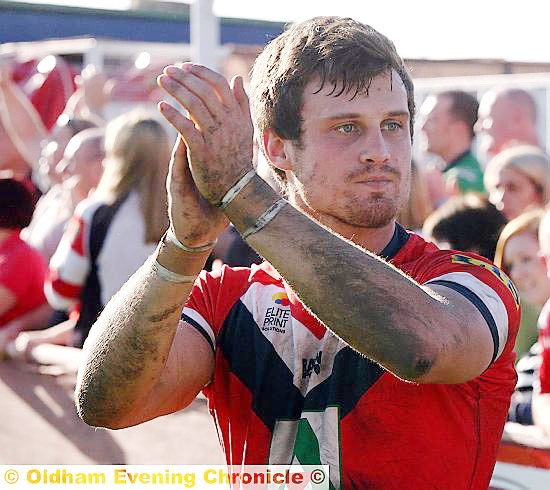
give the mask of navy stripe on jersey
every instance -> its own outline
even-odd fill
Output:
[[[329,406],[340,405],[342,417],[350,412],[365,393],[385,372],[379,365],[361,355],[349,347],[344,348],[335,356],[332,374],[304,397],[293,383],[293,373],[280,357],[272,345],[261,332],[247,308],[239,301],[232,309],[225,321],[218,338],[218,345],[229,364],[231,370],[251,392],[253,401],[253,410],[269,429],[273,430],[276,420],[298,420],[304,409],[319,411],[324,410]],[[341,380],[349,380],[348,384]]]
[[[252,409],[270,430],[274,431],[275,423],[278,419],[293,420],[299,419],[303,406],[303,397],[297,387],[293,383],[293,374],[280,357],[271,344],[261,332],[251,314],[242,302],[238,301],[233,307],[225,320],[217,340],[219,348],[228,362],[231,370],[251,392],[253,401]]]
[[[474,293],[471,290],[460,284],[444,280],[434,280],[425,285],[431,285],[435,284],[447,287],[461,294],[469,300],[480,312],[488,324],[493,341],[494,351],[491,361],[493,363],[499,351],[499,337],[497,325],[490,311],[483,301]]]
[[[181,321],[182,320],[188,323],[194,327],[207,341],[212,349],[213,353],[215,351],[215,347],[213,343],[211,338],[201,325],[189,316],[185,314],[182,313],[181,317]]]
[[[317,410],[336,405],[340,407],[342,418],[352,411],[359,400],[374,383],[386,372],[381,366],[358,353],[350,347],[344,347],[335,357],[332,375],[306,395],[305,410]]]
[[[391,260],[401,249],[407,242],[409,240],[410,236],[402,226],[398,223],[396,223],[394,233],[391,240],[386,246],[380,253],[379,256],[380,256],[387,260]]]

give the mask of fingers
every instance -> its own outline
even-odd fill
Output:
[[[165,101],[161,101],[158,105],[158,109],[168,122],[178,131],[185,141],[186,145],[190,148],[200,151],[204,143],[203,137],[190,119],[186,117],[177,109]]]
[[[249,100],[247,95],[244,89],[244,84],[242,76],[235,76],[231,81],[231,87],[238,103],[243,113],[246,114],[250,112],[249,104]]]
[[[194,65],[184,64],[182,68],[175,66],[169,66],[165,68],[163,74],[159,78],[159,85],[169,93],[189,111],[195,121],[199,121],[203,126],[207,127],[222,118],[225,113],[236,105],[232,94],[226,81],[221,76],[202,67],[209,76],[208,78],[201,78],[193,72]]]
[[[238,76],[237,93],[229,85],[223,76],[205,67],[185,62],[181,67],[173,66],[166,67],[163,74],[158,79],[158,84],[171,95],[189,111],[190,118],[196,122],[204,132],[212,133],[216,131],[220,124],[229,116],[240,118],[249,112],[247,99],[242,83],[242,79]]]
[[[247,118],[249,125],[252,126],[252,121],[250,108],[250,104],[248,96],[244,88],[244,84],[242,76],[234,76],[231,82],[231,87],[242,112],[243,118]]]
[[[178,185],[185,187],[187,191],[194,186],[192,183],[192,178],[189,167],[187,155],[187,148],[182,137],[178,136],[172,152],[168,175],[167,182],[167,188],[170,193],[170,183],[173,181],[177,181]]]
[[[203,81],[215,89],[221,103],[227,106],[231,106],[233,99],[232,93],[226,79],[220,74],[204,66],[191,63],[183,63],[181,68],[183,72],[190,74]]]
[[[203,100],[185,86],[176,77],[170,76],[175,70],[180,70],[175,67],[167,67],[164,73],[157,78],[158,85],[168,93],[188,111],[190,119],[194,121],[196,125],[204,129],[214,124],[214,117],[205,104]]]

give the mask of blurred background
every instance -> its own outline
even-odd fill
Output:
[[[40,0],[26,2],[0,0],[0,58],[13,57],[26,66],[16,75],[27,93],[38,90],[56,62],[47,55],[58,56],[68,64],[75,75],[88,65],[110,78],[113,86],[108,106],[104,110],[108,116],[121,112],[129,104],[155,102],[156,93],[154,79],[165,64],[192,59],[220,70],[228,77],[238,74],[246,76],[255,57],[264,44],[281,32],[286,23],[318,15],[350,16],[371,25],[394,41],[399,52],[405,59],[415,81],[417,101],[419,108],[428,93],[450,89],[466,90],[479,98],[492,86],[503,85],[525,88],[531,92],[537,104],[539,140],[548,148],[548,117],[550,73],[550,36],[540,1],[533,0],[518,2],[486,0],[482,2],[467,0],[457,3],[439,2],[435,0],[397,0],[390,3],[343,1],[297,1],[257,2],[250,0],[60,0],[55,2]]]

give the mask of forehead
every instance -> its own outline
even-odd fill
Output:
[[[530,179],[523,172],[516,168],[512,166],[502,166],[498,171],[496,175],[497,179],[502,182],[512,182],[516,184],[531,183]]]
[[[508,97],[505,96],[505,94],[491,91],[485,94],[482,98],[480,102],[478,111],[479,115],[484,116],[494,115],[496,113],[500,111],[507,110],[509,103]]]
[[[509,255],[515,252],[519,252],[520,251],[524,252],[530,249],[539,249],[538,239],[536,235],[532,231],[528,230],[523,230],[509,237],[506,246],[506,251]]]
[[[426,99],[422,105],[420,111],[421,115],[426,115],[445,112],[450,109],[451,103],[451,99],[444,95],[429,95]]]
[[[406,88],[398,73],[394,70],[385,72],[373,77],[365,92],[356,93],[353,87],[351,91],[344,90],[343,93],[341,81],[336,88],[330,83],[326,83],[321,89],[321,82],[319,78],[312,79],[304,88],[302,115],[306,118],[310,116],[329,116],[335,112],[359,112],[363,114],[372,114],[392,112],[408,112],[408,100]]]

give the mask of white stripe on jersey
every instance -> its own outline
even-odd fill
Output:
[[[443,280],[462,285],[475,294],[485,305],[493,317],[497,328],[499,339],[499,346],[495,360],[499,357],[505,347],[508,336],[508,316],[506,308],[502,300],[495,290],[481,281],[471,274],[466,272],[453,272],[430,279],[425,285],[429,285],[431,282]]]
[[[304,395],[323,382],[331,375],[335,356],[347,345],[328,329],[320,340],[302,323],[290,315],[290,306],[277,305],[272,297],[286,291],[278,285],[267,285],[254,282],[240,299],[251,314],[258,329],[270,343],[293,375],[293,383],[300,391]],[[285,327],[274,329],[266,320],[270,314],[283,313],[288,310],[288,321]],[[308,364],[312,366],[316,363],[319,370],[307,369]],[[300,358],[296,358],[296,353],[300,353]]]
[[[67,311],[69,310],[78,303],[78,298],[68,298],[59,294],[54,290],[50,281],[46,281],[44,284],[44,293],[48,302],[52,308],[62,311]]]
[[[88,257],[83,257],[73,250],[72,249],[62,257],[62,261],[58,260],[57,251],[52,258],[50,264],[51,269],[57,270],[59,278],[65,283],[83,286],[87,278],[90,271],[90,262]]]
[[[187,316],[193,320],[199,325],[209,337],[215,350],[216,342],[214,333],[211,327],[201,314],[194,310],[188,307],[184,307],[182,313]]]

